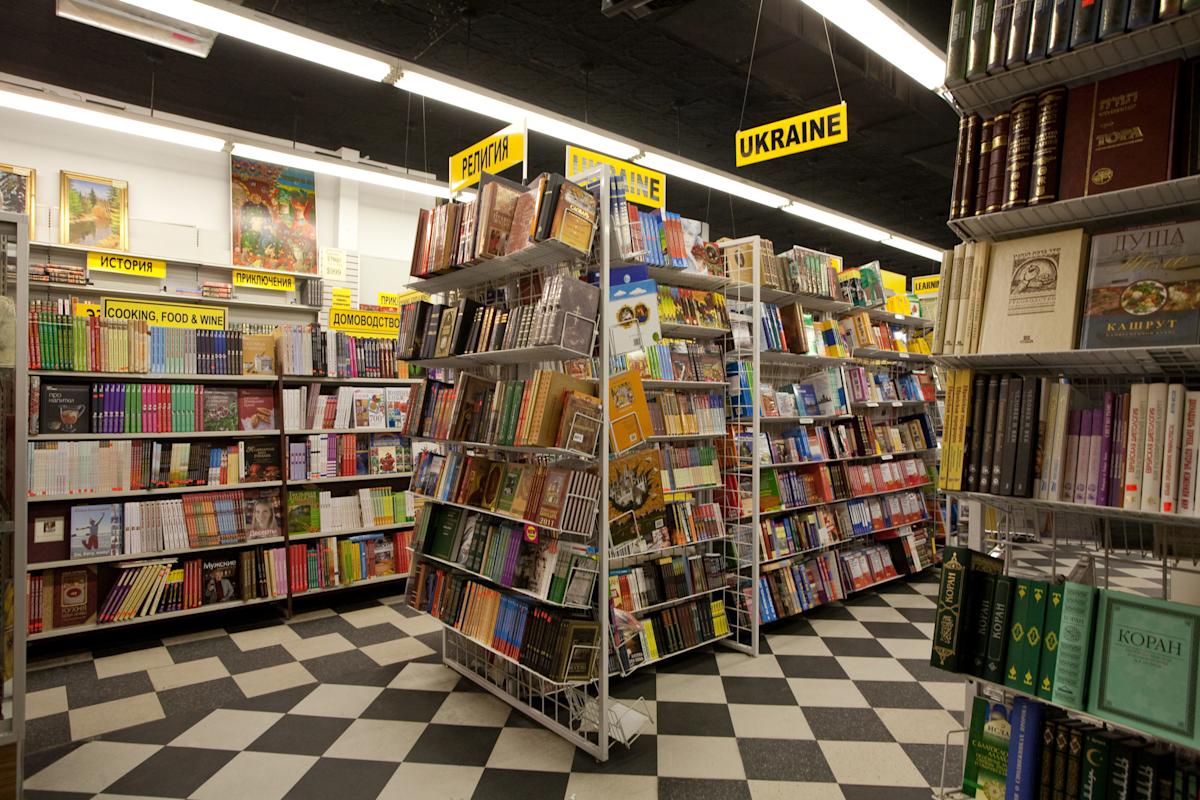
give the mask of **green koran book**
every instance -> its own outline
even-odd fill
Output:
[[[1095,587],[1068,581],[1063,588],[1063,606],[1059,631],[1058,653],[1052,683],[1052,700],[1055,704],[1083,711],[1088,683],[1088,669],[1091,659],[1096,593]]]
[[[1017,582],[1010,632],[1005,680],[1005,686],[1036,695],[1048,590],[1045,582],[1020,577]]]
[[[1197,708],[1200,703],[1200,607],[1104,590],[1100,592],[1092,660],[1093,667],[1087,706],[1088,713],[1133,727],[1192,748],[1200,748]]]
[[[1063,611],[1063,600],[1064,592],[1063,585],[1059,583],[1049,583],[1046,603],[1045,624],[1042,633],[1042,643],[1039,667],[1039,675],[1036,692],[1038,697],[1045,700],[1050,700],[1052,695],[1061,634],[1060,629]]]

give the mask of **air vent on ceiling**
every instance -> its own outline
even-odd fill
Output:
[[[209,54],[216,36],[215,32],[184,24],[164,16],[134,8],[116,0],[56,0],[56,14],[61,17],[202,58]]]

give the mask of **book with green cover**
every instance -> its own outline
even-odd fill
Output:
[[[450,560],[454,541],[465,510],[457,507],[444,506],[439,509],[431,523],[431,539],[428,546],[428,554],[436,558]]]
[[[287,495],[287,516],[289,533],[311,533],[320,531],[321,527],[318,492],[314,490],[288,490]]]
[[[1016,580],[1013,576],[998,575],[996,579],[991,609],[991,616],[983,678],[994,683],[1004,683],[1009,628]]]
[[[1063,609],[1063,584],[1051,582],[1048,586],[1048,593],[1044,628],[1042,634],[1042,647],[1039,665],[1039,675],[1036,692],[1039,698],[1051,700],[1060,640],[1060,627]]]
[[[1096,593],[1095,587],[1068,581],[1063,587],[1063,603],[1059,633],[1058,651],[1052,682],[1051,701],[1058,705],[1083,711],[1087,692],[1089,667],[1091,659]]]
[[[1016,587],[1016,600],[1010,629],[1005,686],[1032,694],[1036,691],[1048,592],[1046,582],[1020,578]]]
[[[1005,796],[1011,726],[1009,720],[1010,708],[1002,703],[990,703],[986,697],[976,697],[973,703],[970,727],[968,733],[966,759],[964,767],[963,792],[976,800],[1004,800]]]
[[[945,548],[935,618],[934,637],[931,654],[931,665],[950,671],[957,671],[970,667],[970,641],[969,597],[972,592],[982,592],[984,587],[984,575],[998,575],[1002,571],[1003,561],[965,547],[954,546]]]
[[[1137,728],[1192,748],[1200,748],[1200,723],[1197,712],[1200,701],[1200,607],[1102,589],[1099,595],[1092,661],[1093,667],[1087,704],[1088,713]]]
[[[1113,740],[1122,737],[1118,734],[1101,730],[1088,730],[1084,738],[1084,757],[1082,761],[1082,772],[1080,786],[1080,800],[1105,800],[1109,782],[1109,769],[1110,751]]]
[[[969,669],[971,675],[983,677],[986,660],[988,639],[991,623],[991,614],[997,575],[981,574],[980,591],[972,590],[970,594],[971,605],[970,618],[970,656]]]

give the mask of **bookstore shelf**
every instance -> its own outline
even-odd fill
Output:
[[[835,368],[855,364],[853,360],[849,358],[796,354],[788,352],[761,350],[760,355],[760,363],[764,366],[796,367],[802,369],[816,369],[830,367]]]
[[[653,266],[647,266],[647,274],[650,279],[662,284],[678,287],[712,291],[720,289],[729,282],[724,276],[707,274],[693,271]],[[634,266],[639,262],[630,262],[618,266]]]
[[[842,539],[829,542],[800,551],[760,559],[760,568],[775,565],[769,570],[763,569],[764,572],[780,568],[779,564],[801,557],[840,548],[847,544],[873,541],[873,537],[895,531],[907,526],[916,526],[932,521],[928,516],[919,519],[884,527],[877,528],[861,533],[852,534]]]
[[[1036,510],[1098,517],[1135,523],[1158,524],[1177,527],[1200,528],[1200,517],[1192,517],[1179,514],[1135,510],[1114,507],[1091,505],[1031,498],[996,495],[985,493],[950,490],[942,492],[948,497],[962,501],[975,501],[998,508]]]
[[[813,308],[808,301],[808,297],[798,295],[792,291],[765,286],[760,286],[760,301],[767,303],[783,303],[800,301],[805,308]],[[743,296],[748,297],[751,287],[747,284],[737,281],[728,281],[726,290],[733,296]],[[830,300],[829,303],[848,306],[851,304]]]
[[[563,536],[576,537],[584,537],[588,535],[543,525],[534,521],[495,511],[436,498],[416,492],[412,492],[415,499],[434,504],[450,506],[494,517],[527,526],[531,526]]]
[[[415,522],[407,521],[371,526],[367,526],[334,530],[305,533],[290,533],[287,541],[296,542],[325,538],[367,534],[412,528]]]
[[[536,679],[550,686],[562,688],[587,686],[593,681],[556,681],[532,669],[518,660],[480,641],[469,636],[436,617],[431,617],[439,622],[443,628],[444,635],[453,635],[469,641],[472,646],[477,647],[527,673]],[[479,680],[471,673],[463,673],[475,680]],[[485,686],[491,686],[491,684],[480,682]],[[456,666],[452,661],[449,666]]]
[[[62,244],[46,242],[30,242],[30,247],[53,252],[82,254],[85,258],[87,253],[98,253],[134,259],[163,261],[169,265],[227,271],[231,272],[235,270],[244,271],[251,268],[236,266],[227,263],[190,259],[183,259],[101,248],[83,245]],[[271,274],[313,279],[321,277],[317,273],[295,272],[272,269]]]
[[[679,323],[665,322],[660,323],[663,338],[713,339],[724,337],[730,333],[729,329]]]
[[[276,375],[237,375],[182,373],[101,372],[30,369],[28,374],[43,377],[88,380],[128,380],[152,382],[178,382],[202,384],[219,382],[242,383],[276,383],[278,379]]]
[[[728,633],[715,636],[679,650],[664,654],[654,658],[649,658],[644,661],[639,663],[634,671],[642,670],[649,666],[668,660],[677,658],[682,655],[692,651],[730,638],[732,634]],[[622,675],[622,672],[610,670],[610,676]]]
[[[729,385],[725,382],[705,381],[643,379],[643,387],[648,390],[677,389],[689,389],[725,391]]]
[[[28,634],[28,639],[32,641],[122,627],[199,614],[210,613],[261,604],[286,601],[287,597],[283,595],[269,597],[263,597],[202,605],[193,608],[176,611],[159,613],[120,621],[104,623],[92,623],[59,628],[54,628],[35,633]]]
[[[759,511],[760,516],[771,516],[801,510],[850,502],[856,500],[892,494],[910,490],[919,490],[934,485],[930,480],[921,483],[894,489],[885,490],[871,493],[857,494],[851,497],[818,502],[793,506],[786,506],[776,509],[764,509]],[[913,522],[904,524],[916,524],[921,519]],[[745,520],[749,517],[744,515],[741,519]]]
[[[392,473],[383,473],[337,476],[330,476],[299,478],[288,478],[289,486],[294,484],[299,486],[313,484],[323,484],[336,483],[382,481],[408,478],[412,476],[412,472],[396,472]]]
[[[731,537],[727,535],[714,537],[665,547],[625,554],[611,553],[609,557],[611,562],[631,562],[651,558],[659,558],[675,551],[681,551],[714,543],[731,541]]]
[[[1026,65],[1016,67],[992,76],[949,86],[954,102],[963,114],[977,113],[986,116],[1008,111],[1014,101],[1021,96],[1057,86],[1075,86],[1176,58],[1190,58],[1200,53],[1200,20],[1193,15],[1183,14],[1137,30]]]
[[[116,287],[105,287],[92,284],[80,284],[33,281],[31,285],[31,292],[36,292],[40,289],[64,293],[99,295],[109,295],[134,299],[144,299],[154,301],[179,302],[232,307],[293,311],[314,315],[320,311],[320,307],[277,301],[250,300],[235,298],[222,298],[158,291],[138,290]],[[319,276],[307,276],[313,278]]]
[[[579,261],[586,255],[554,238],[532,243],[529,247],[509,255],[498,257],[442,275],[412,280],[406,287],[407,290],[433,294],[474,287],[493,280],[509,280],[539,269],[553,267],[565,261]]]
[[[665,502],[669,503],[688,502],[693,499],[690,497],[679,497],[679,495],[686,495],[699,492],[717,490],[723,488],[723,485],[715,483],[695,486],[668,488],[664,486],[663,490]]]
[[[290,375],[283,375],[280,380],[286,385],[311,384],[336,384],[370,386],[392,386],[417,385],[421,383],[421,378],[398,378],[340,377]]]
[[[552,601],[526,589],[506,585],[493,578],[482,573],[469,569],[461,564],[426,553],[422,553],[420,557],[481,580],[506,592],[512,592],[529,598],[540,604],[553,607],[580,610],[589,610],[591,606]]]
[[[322,587],[311,588],[290,593],[292,598],[297,598],[356,588],[407,579],[407,574],[401,573],[393,573],[355,581],[348,583]]]
[[[65,567],[71,567],[90,564],[155,560],[173,556],[224,550],[241,549],[263,545],[279,544],[286,541],[283,536],[258,539],[207,546],[170,549],[137,553],[125,553],[85,558],[68,559],[44,562],[27,563],[26,570],[30,572]]]
[[[400,435],[404,435],[399,428],[377,427],[352,427],[348,428],[313,428],[307,429],[285,430],[284,433],[289,436],[302,435],[343,434],[373,434],[388,433]]]
[[[853,414],[832,414],[830,415],[820,415],[810,416],[788,415],[783,416],[775,415],[764,415],[760,416],[760,423],[789,424],[813,424],[853,418]]]
[[[1079,227],[1090,231],[1114,226],[1118,223],[1133,223],[1142,218],[1161,218],[1170,212],[1189,213],[1200,200],[1200,174],[1088,196],[951,220],[947,224],[964,240],[1000,240],[1036,233]],[[1194,15],[1185,18],[1196,19]]]
[[[887,453],[877,453],[828,459],[786,462],[772,463],[764,462],[759,465],[760,469],[779,468],[789,468],[831,464],[878,459],[887,461],[906,456],[917,456],[940,449],[933,447]],[[749,468],[745,467],[731,468],[731,471],[741,471]]]
[[[925,364],[934,363],[931,355],[865,347],[858,347],[853,350],[854,356],[860,359],[906,363]]]
[[[667,600],[651,605],[632,609],[628,609],[630,613],[636,615],[648,613],[681,604],[689,601],[708,596],[717,592],[724,591],[726,587],[722,585],[682,597]]]
[[[277,437],[281,432],[277,429],[261,429],[260,430],[192,431],[141,432],[131,433],[79,433],[57,434],[37,434],[28,436],[30,441],[71,441],[149,439],[178,440],[183,439],[232,438],[239,439],[269,437]]]
[[[276,488],[282,485],[281,481],[262,481],[228,484],[216,484],[200,486],[165,487],[161,488],[120,490],[92,493],[80,493],[53,495],[29,495],[26,499],[28,503],[57,502],[66,502],[95,499],[155,495],[172,495],[199,492],[220,492],[236,490]]]
[[[919,329],[929,329],[933,327],[934,321],[928,317],[914,316],[890,311],[880,308],[866,308],[868,315],[873,321],[889,323]],[[853,307],[849,310],[859,310],[858,307]]]
[[[504,452],[541,455],[550,458],[558,458],[564,460],[575,460],[583,462],[595,462],[595,456],[567,448],[553,447],[522,446],[442,439],[428,436],[413,435],[409,438],[424,441],[433,442],[455,448],[464,449],[490,450]]]
[[[556,345],[539,346],[474,353],[436,358],[412,360],[408,363],[428,368],[446,368],[465,369],[478,366],[495,365],[516,365],[552,361],[565,361],[588,358],[590,356]]]
[[[713,432],[711,433],[679,434],[669,434],[655,435],[646,437],[646,441],[652,443],[674,441],[685,441],[701,439],[714,439],[724,437],[724,432]]]
[[[983,373],[1018,372],[1028,375],[1056,376],[1061,374],[1084,377],[1100,377],[1108,379],[1129,378],[1174,377],[1191,378],[1200,370],[1200,344],[1173,347],[1097,349],[1005,354],[941,355],[934,358],[939,365],[954,368],[967,368]]]
[[[853,408],[907,408],[922,407],[934,401],[922,400],[893,400],[889,401],[851,401],[850,406]]]

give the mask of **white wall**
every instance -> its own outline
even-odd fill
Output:
[[[226,153],[209,153],[0,108],[0,162],[37,169],[35,241],[58,241],[59,170],[125,180],[129,182],[130,250],[136,254],[222,263],[231,261],[229,158]],[[406,284],[418,211],[432,202],[426,197],[353,183],[342,188],[340,179],[316,176],[318,246],[357,250],[361,259],[360,301],[374,304],[378,291],[398,291]],[[341,202],[344,195],[354,202]]]

